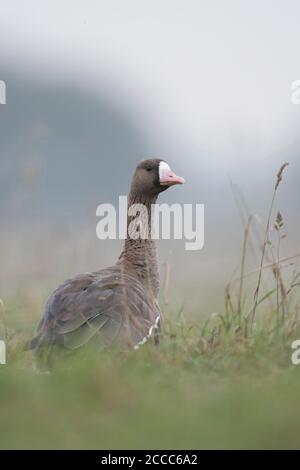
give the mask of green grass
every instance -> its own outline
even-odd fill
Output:
[[[110,448],[295,448],[300,448],[300,368],[291,364],[291,342],[300,337],[299,322],[290,327],[290,319],[276,327],[275,314],[258,322],[251,335],[246,338],[232,317],[228,324],[216,315],[205,326],[202,320],[187,323],[183,318],[175,320],[175,315],[169,314],[165,326],[165,336],[159,348],[150,343],[139,350],[124,354],[111,351],[100,354],[88,351],[61,364],[50,374],[37,374],[32,370],[30,353],[22,353],[21,346],[26,335],[20,332],[33,326],[33,319],[39,315],[38,302],[28,302],[21,318],[17,323],[19,305],[7,307],[8,364],[0,367],[0,448],[59,448]]]

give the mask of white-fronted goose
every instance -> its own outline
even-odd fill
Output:
[[[159,278],[155,241],[150,237],[146,239],[129,237],[128,227],[132,219],[128,215],[127,228],[127,235],[122,252],[115,266],[94,272],[81,274],[66,281],[55,290],[47,302],[43,316],[38,326],[36,335],[28,344],[27,349],[32,349],[38,362],[46,362],[50,367],[57,350],[75,350],[92,341],[101,347],[116,343],[121,349],[137,348],[153,335],[157,341],[161,325],[161,312],[158,304]],[[159,193],[176,184],[180,184],[185,181],[173,173],[167,163],[159,159],[149,159],[140,163],[135,170],[128,199],[128,208],[134,204],[143,204],[147,209],[149,234],[151,229],[151,205],[155,204]]]

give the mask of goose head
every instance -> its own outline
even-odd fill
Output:
[[[131,192],[137,195],[142,195],[150,198],[157,197],[159,193],[163,192],[170,187],[178,184],[182,184],[186,181],[181,177],[177,176],[171,169],[166,161],[159,159],[148,159],[141,162],[136,169],[132,181],[131,188]]]

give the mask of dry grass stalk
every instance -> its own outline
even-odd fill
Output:
[[[263,265],[265,256],[266,248],[268,244],[271,219],[272,214],[276,195],[279,185],[282,180],[284,170],[289,165],[286,161],[280,168],[276,176],[277,176],[271,202],[269,209],[266,227],[265,231],[261,258],[257,286],[255,290],[254,297],[254,306],[252,312],[250,323],[252,329],[255,318],[257,308],[258,304],[258,298],[262,280]]]
[[[240,319],[242,312],[242,306],[243,292],[245,273],[246,252],[247,250],[249,232],[252,221],[252,216],[249,216],[247,224],[245,229],[244,236],[242,255],[241,267],[239,284],[238,301],[238,311],[239,319]]]
[[[296,260],[300,258],[300,253],[297,253],[297,254],[287,257],[280,259],[279,261],[281,264],[281,269],[284,267],[288,268],[289,267],[294,266],[294,263],[290,262],[291,261],[295,259],[297,259]],[[256,274],[260,271],[260,267],[256,269],[248,272],[244,274],[244,278],[250,277],[252,275]],[[262,269],[264,270],[269,268],[273,268],[274,264],[274,260],[272,263],[265,264]],[[240,277],[235,277],[237,278],[233,278],[232,283],[240,281]],[[282,263],[287,263],[287,264],[283,266]],[[300,273],[298,273],[297,276],[298,277]]]

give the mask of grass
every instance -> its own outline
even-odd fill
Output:
[[[6,338],[8,353],[8,364],[0,367],[0,448],[54,449],[100,448],[104,449],[125,448],[189,449],[194,448],[276,449],[300,448],[300,367],[291,364],[291,343],[300,337],[300,313],[298,301],[299,277],[296,256],[288,260],[292,273],[287,275],[278,245],[282,243],[283,215],[275,218],[275,242],[271,241],[272,209],[259,244],[259,268],[250,277],[246,271],[247,257],[253,234],[253,216],[246,221],[239,276],[226,286],[223,312],[206,317],[192,318],[188,311],[172,312],[169,304],[170,272],[168,266],[163,297],[165,322],[163,341],[157,349],[151,342],[137,351],[121,354],[115,351],[107,351],[98,355],[88,350],[58,365],[51,374],[37,374],[32,370],[30,354],[22,352],[22,346],[31,333],[40,314],[44,298],[44,292],[38,297],[20,296],[1,306],[1,335]],[[271,285],[266,276],[267,271],[271,277]]]
[[[97,357],[89,351],[61,365],[51,374],[37,374],[32,370],[30,357],[17,350],[10,350],[8,366],[0,366],[0,448],[10,448],[183,448],[300,448],[299,426],[300,420],[299,398],[300,390],[300,368],[291,364],[291,340],[300,336],[299,327],[289,338],[284,330],[266,334],[264,327],[247,339],[223,327],[215,317],[204,333],[197,324],[185,324],[182,320],[166,324],[167,333],[160,347],[156,348],[151,344],[129,354],[121,355],[116,352],[108,352]]]

